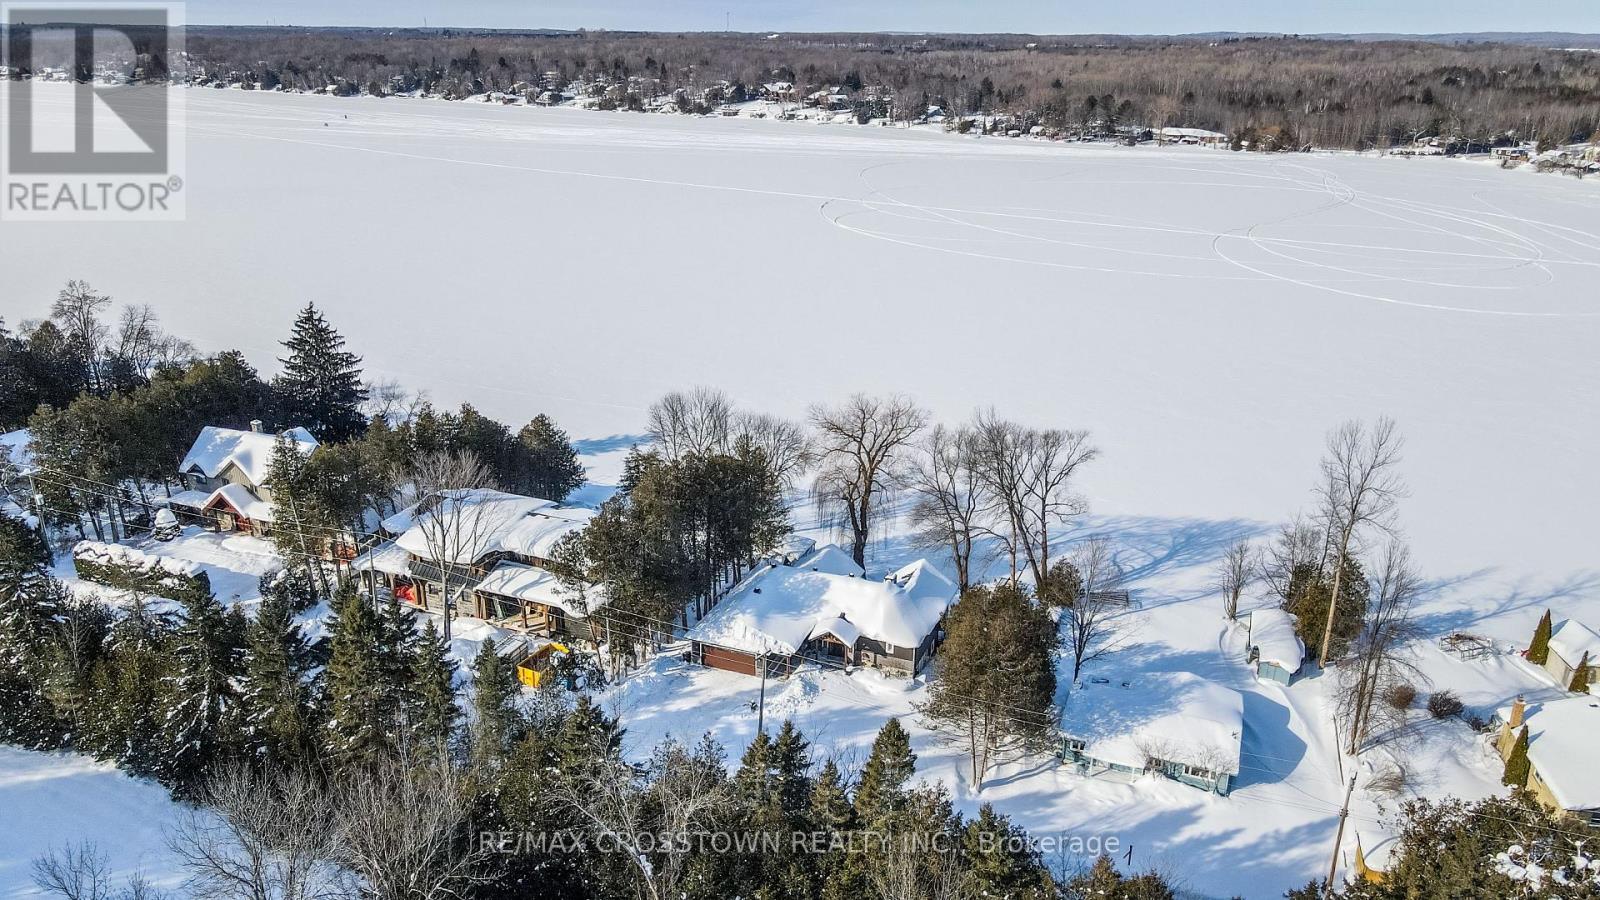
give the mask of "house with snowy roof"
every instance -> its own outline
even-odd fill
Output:
[[[767,564],[750,575],[689,631],[692,659],[705,666],[746,674],[789,675],[807,658],[832,667],[865,666],[908,676],[918,673],[937,650],[944,615],[958,595],[954,583],[926,560],[918,560],[881,580],[867,579],[846,553],[831,545],[816,550],[791,565]]]
[[[261,535],[269,531],[275,519],[269,477],[275,449],[280,439],[307,458],[318,448],[318,442],[305,428],[295,427],[276,434],[265,431],[260,420],[253,420],[248,430],[207,426],[203,428],[179,465],[179,475],[185,488],[168,499],[169,506],[182,517],[216,527],[224,531],[245,531]]]
[[[1243,725],[1243,698],[1241,693],[1191,673],[1182,671],[1138,674],[1124,679],[1093,677],[1073,686],[1061,713],[1062,760],[1083,775],[1127,782],[1150,774],[1226,795],[1239,774]]]
[[[405,602],[437,612],[449,606],[452,611],[488,619],[498,626],[529,634],[588,640],[587,615],[601,596],[591,590],[581,599],[549,569],[558,542],[587,526],[595,511],[543,499],[484,489],[441,491],[382,521],[381,529],[394,538],[356,557],[349,565],[369,590],[381,590]]]
[[[1592,666],[1600,665],[1600,634],[1585,624],[1572,619],[1566,619],[1556,624],[1551,631],[1548,643],[1548,653],[1543,667],[1563,689],[1570,684],[1577,668],[1586,661]]]
[[[1247,661],[1254,666],[1258,678],[1288,685],[1301,668],[1304,656],[1304,646],[1297,633],[1297,618],[1281,608],[1270,607],[1252,610],[1248,616]]]
[[[1521,696],[1495,713],[1495,724],[1499,727],[1496,745],[1502,758],[1510,758],[1524,726],[1529,736],[1527,751],[1529,772],[1525,788],[1539,801],[1552,809],[1563,810],[1581,818],[1591,827],[1600,828],[1600,768],[1594,764],[1595,737],[1600,734],[1600,697],[1584,693],[1560,699],[1529,704]]]

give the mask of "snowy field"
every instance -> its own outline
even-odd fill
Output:
[[[1006,767],[977,794],[959,752],[914,722],[923,687],[873,675],[807,672],[768,687],[768,721],[793,715],[824,755],[858,763],[887,715],[907,719],[925,777],[945,781],[964,810],[989,800],[1036,832],[1112,834],[1204,896],[1272,896],[1322,874],[1342,789],[1320,678],[1283,688],[1256,682],[1241,661],[1243,635],[1222,625],[1211,570],[1231,539],[1258,534],[1308,503],[1324,432],[1344,418],[1394,415],[1407,438],[1402,524],[1431,587],[1419,615],[1432,635],[1464,629],[1524,643],[1542,611],[1600,621],[1600,560],[1595,556],[1600,383],[1600,185],[1459,161],[1068,145],[846,126],[195,90],[189,95],[189,218],[185,224],[101,227],[0,224],[0,313],[9,322],[41,314],[66,278],[83,278],[122,301],[154,303],[172,329],[208,348],[237,346],[269,372],[295,309],[314,299],[366,358],[368,370],[516,424],[547,411],[576,436],[595,482],[578,500],[602,500],[655,395],[699,383],[724,387],[742,406],[791,415],[858,390],[909,393],[949,421],[987,404],[1028,423],[1092,429],[1103,453],[1080,482],[1097,513],[1076,532],[1110,535],[1143,606],[1123,616],[1127,645],[1090,673],[1132,679],[1190,670],[1245,694],[1242,777],[1227,799],[1166,781],[1092,782],[1038,761]],[[669,653],[607,694],[638,754],[664,736],[714,732],[735,759],[755,730],[755,680],[686,666]],[[1481,736],[1422,716],[1397,750],[1414,773],[1409,792],[1477,796],[1498,790],[1499,766]],[[1521,692],[1533,698],[1555,691],[1544,676],[1508,654],[1466,663],[1427,644],[1417,649],[1424,671],[1482,715]],[[254,566],[204,538],[185,546],[246,601]],[[1353,829],[1370,851],[1398,797],[1357,791]],[[874,575],[916,556],[896,522],[871,549]],[[1369,775],[1386,763],[1382,750],[1362,758]]]

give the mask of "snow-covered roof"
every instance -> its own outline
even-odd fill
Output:
[[[553,501],[485,489],[444,491],[383,520],[383,530],[399,535],[395,541],[401,548],[423,559],[430,559],[435,551],[429,544],[428,532],[451,534],[450,543],[458,543],[456,563],[471,563],[490,553],[500,552],[547,559],[560,539],[587,526],[595,514],[590,508],[561,506]]]
[[[278,435],[272,433],[205,426],[179,465],[179,471],[185,473],[196,471],[208,478],[218,477],[230,464],[239,469],[252,484],[259,485],[265,481],[269,471]],[[280,433],[301,453],[308,456],[319,446],[316,440],[305,428],[295,427]]]
[[[1226,135],[1222,133],[1203,129],[1184,127],[1163,127],[1159,132],[1160,136],[1167,137],[1205,139],[1226,139]]]
[[[219,500],[225,502],[246,519],[259,522],[272,522],[274,518],[272,504],[257,497],[243,485],[231,483],[219,488],[213,492],[206,502],[204,508],[212,508]]]
[[[33,456],[28,446],[31,440],[31,433],[26,429],[21,429],[0,435],[0,453],[5,455],[21,474],[27,474],[33,470]]]
[[[1600,735],[1600,699],[1587,694],[1558,700],[1527,704],[1523,719],[1529,733],[1528,757],[1543,781],[1563,808],[1570,810],[1600,809],[1600,767],[1595,766],[1593,756],[1595,735]],[[1511,709],[1507,707],[1497,711],[1501,721],[1510,721]]]
[[[1292,674],[1300,669],[1304,656],[1304,646],[1296,632],[1296,617],[1280,608],[1260,608],[1250,612],[1250,642],[1258,648],[1260,660],[1280,667]]]
[[[835,575],[859,577],[864,577],[864,569],[855,563],[852,557],[836,544],[828,544],[810,551],[792,564],[795,568]]]
[[[474,589],[560,609],[577,618],[585,618],[588,611],[578,609],[574,599],[556,576],[544,569],[505,560],[497,565]],[[595,589],[591,589],[586,599],[591,608],[603,602],[602,595]]]
[[[1149,757],[1196,766],[1213,772],[1238,773],[1243,722],[1243,700],[1240,693],[1189,672],[1142,672],[1125,681],[1091,679],[1074,687],[1062,712],[1062,731],[1069,737],[1085,742],[1084,754],[1094,759],[1142,769]]]
[[[1583,623],[1570,619],[1566,619],[1557,624],[1552,630],[1547,646],[1571,666],[1577,666],[1587,651],[1592,664],[1600,664],[1600,635]]]
[[[853,645],[855,638],[866,637],[899,647],[920,645],[955,598],[954,585],[941,594],[932,576],[910,577],[922,571],[921,563],[906,567],[905,583],[889,580],[879,581],[788,566],[768,566],[751,575],[689,632],[690,639],[750,653],[793,654],[810,638],[829,632]]]
[[[409,575],[409,554],[392,541],[373,548],[359,555],[350,562],[349,567],[351,571],[361,571],[374,570],[392,575]]]

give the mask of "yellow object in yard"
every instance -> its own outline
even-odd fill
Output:
[[[526,686],[536,688],[539,686],[543,673],[528,666],[522,665],[516,666],[516,673],[519,681]]]

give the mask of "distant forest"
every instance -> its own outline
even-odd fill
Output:
[[[688,96],[739,99],[771,81],[792,82],[799,96],[835,85],[859,104],[893,97],[878,114],[914,120],[934,105],[953,115],[998,114],[1068,132],[1121,125],[1198,127],[1243,137],[1271,137],[1253,146],[1368,149],[1401,145],[1422,137],[1461,138],[1480,145],[1533,140],[1554,144],[1588,141],[1600,130],[1600,53],[1505,43],[1450,43],[1285,37],[1162,37],[979,35],[652,33],[189,27],[190,75],[266,87],[380,94],[419,90],[458,99],[488,92],[531,93],[577,81],[622,86],[625,95],[617,106],[642,108],[650,99],[683,90]]]

